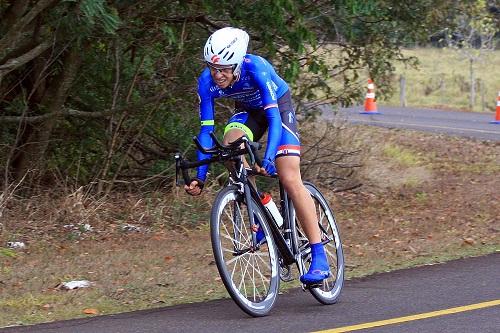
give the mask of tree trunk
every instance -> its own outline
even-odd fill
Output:
[[[22,16],[23,17],[16,18],[15,15],[21,15],[20,12],[26,10],[26,8],[20,8],[16,9],[18,12],[11,15],[15,16],[11,19],[15,22],[12,26],[10,26],[8,31],[0,39],[0,59],[4,57],[8,53],[13,50],[17,48],[18,44],[23,40],[23,33],[28,24],[29,24],[41,13],[46,9],[51,6],[57,3],[59,0],[41,0],[36,2],[29,12]]]
[[[17,20],[21,17],[23,16],[27,9],[30,2],[29,0],[17,0],[12,3],[8,8],[3,16],[3,28],[8,28],[14,25],[16,21]],[[2,32],[5,33],[5,31]]]
[[[63,68],[60,74],[55,77],[45,93],[41,103],[44,113],[55,113],[56,115],[44,121],[39,124],[35,124],[28,135],[18,144],[16,157],[11,164],[15,180],[19,180],[23,178],[25,174],[32,172],[29,178],[31,180],[42,175],[44,170],[45,156],[53,130],[57,123],[61,119],[57,115],[61,113],[70,88],[75,78],[81,63],[80,55],[81,51],[75,44],[66,54],[63,59]]]

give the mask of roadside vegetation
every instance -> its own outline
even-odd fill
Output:
[[[5,224],[1,241],[24,241],[27,247],[23,249],[0,248],[0,326],[26,324],[112,313],[227,297],[213,261],[209,236],[208,217],[210,204],[219,186],[214,182],[200,198],[191,198],[169,183],[163,189],[149,192],[117,192],[102,200],[86,193],[83,189],[59,188],[55,191],[47,191],[32,199],[13,197],[4,211]],[[325,172],[309,169],[307,178],[318,182],[337,214],[346,257],[348,279],[385,271],[500,251],[500,212],[495,205],[499,200],[500,144],[411,131],[358,126],[344,129],[341,136],[324,135],[325,124],[315,123],[316,138],[308,140],[310,148],[318,145],[318,138],[324,137],[325,143],[348,144],[361,150],[350,160],[353,174],[349,183],[334,181]],[[64,291],[60,283],[75,280],[88,280],[93,284],[88,288]],[[342,185],[354,189],[336,192]],[[292,283],[283,285],[282,289],[298,286]],[[364,167],[354,167],[359,162],[363,162]]]
[[[396,63],[395,70],[391,83],[395,93],[379,103],[395,106],[401,106],[400,93],[400,80],[403,75],[406,82],[406,106],[412,107],[442,108],[442,109],[470,111],[469,102],[470,91],[469,70],[469,60],[455,50],[448,48],[435,48],[426,47],[422,48],[408,49],[403,50],[404,57],[416,57],[419,63],[417,67]],[[485,53],[484,57],[474,65],[475,74],[476,96],[473,111],[486,112],[495,112],[497,96],[500,90],[499,81],[496,69],[500,68],[500,50]]]

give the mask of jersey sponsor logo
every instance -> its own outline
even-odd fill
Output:
[[[275,100],[277,99],[276,96],[275,90],[274,90],[271,82],[267,80],[266,85],[268,89],[272,99]]]
[[[231,98],[252,98],[255,96],[260,97],[259,91],[253,88],[244,90],[240,88],[238,91],[234,92],[228,92],[230,93],[226,95],[226,97]]]
[[[213,55],[211,58],[211,62],[215,64],[220,61],[220,57],[217,55]]]
[[[219,88],[218,87],[214,85],[215,86],[212,86],[208,89],[212,92],[218,91],[221,89]]]

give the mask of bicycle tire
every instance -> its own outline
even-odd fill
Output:
[[[243,311],[254,317],[258,317],[267,315],[275,303],[279,287],[279,267],[277,250],[264,214],[260,206],[252,199],[252,212],[259,222],[263,229],[266,241],[257,250],[253,249],[252,234],[249,222],[248,210],[243,196],[236,186],[229,186],[219,191],[212,208],[210,223],[212,247],[216,265],[222,280],[230,296]]]
[[[323,242],[330,240],[324,245],[330,267],[331,275],[318,286],[313,288],[308,288],[312,295],[321,303],[327,305],[337,303],[339,299],[344,283],[344,272],[345,268],[342,244],[334,213],[321,192],[315,185],[309,182],[304,182],[305,187],[310,193],[315,205],[321,232],[321,237]],[[300,224],[296,220],[297,228],[297,239],[299,239],[301,248],[305,248],[309,247],[307,239],[301,229]],[[307,272],[310,265],[310,252],[303,260],[303,271]]]

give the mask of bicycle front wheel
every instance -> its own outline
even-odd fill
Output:
[[[212,209],[210,222],[212,247],[216,264],[222,280],[229,294],[241,309],[248,314],[255,317],[266,315],[271,309],[278,293],[279,283],[278,261],[277,250],[272,238],[270,230],[265,218],[265,214],[260,207],[253,201],[249,209],[242,195],[235,186],[228,186],[219,192],[216,198]],[[256,230],[256,226],[250,226],[249,213],[253,214],[255,220],[263,230],[265,237],[257,248],[253,244],[252,235]]]
[[[322,304],[333,304],[338,301],[344,282],[344,258],[341,240],[334,213],[330,208],[326,200],[320,191],[312,183],[304,182],[305,186],[309,192],[314,202],[316,213],[321,234],[321,239],[323,243],[329,264],[331,275],[326,279],[317,287],[309,289],[313,296]],[[299,225],[297,220],[297,236],[299,241],[299,245],[302,250],[309,247],[307,239]],[[305,273],[310,266],[311,256],[309,251],[303,258],[304,267],[303,268]]]

